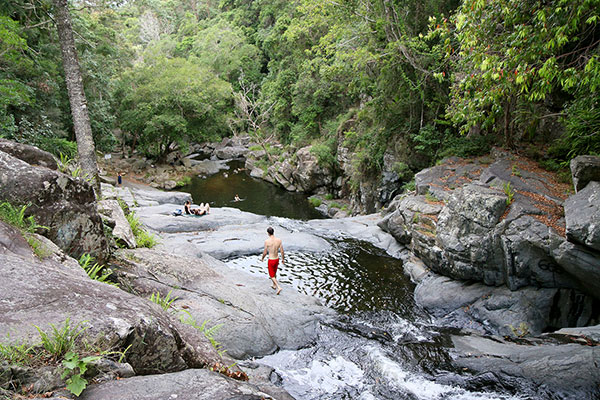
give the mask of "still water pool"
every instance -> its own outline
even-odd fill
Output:
[[[244,163],[239,161],[228,162],[229,170],[205,177],[197,176],[193,177],[190,184],[176,190],[191,193],[193,200],[196,204],[208,202],[214,207],[232,207],[257,214],[268,216],[274,216],[305,220],[323,218],[323,216],[310,205],[305,194],[289,192],[277,186],[262,180],[250,177],[245,171],[237,172],[233,171],[244,167]],[[236,194],[243,200],[238,202],[234,201]]]

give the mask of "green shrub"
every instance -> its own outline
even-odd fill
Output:
[[[320,198],[316,197],[312,197],[308,199],[310,205],[314,207],[318,207],[322,204],[322,200]]]
[[[86,387],[88,383],[84,376],[91,362],[96,361],[102,358],[101,356],[88,356],[80,359],[78,354],[70,351],[65,356],[63,362],[64,370],[61,376],[62,380],[66,378],[66,389],[76,396],[80,395]]]
[[[331,200],[335,197],[333,195],[328,193],[328,194],[325,195],[325,200]]]
[[[129,223],[133,233],[136,239],[136,243],[137,247],[142,247],[151,248],[155,246],[158,242],[154,236],[143,229],[140,221],[132,210],[130,213],[125,215]]]
[[[108,279],[112,273],[112,270],[104,266],[97,263],[92,264],[94,258],[90,255],[86,253],[81,256],[78,261],[80,265],[86,272],[88,276],[92,279],[118,287],[118,284],[110,281]]]
[[[185,176],[176,182],[176,186],[179,187],[186,186],[192,183],[192,177],[190,176]]]
[[[34,346],[29,346],[28,344],[24,343],[18,345],[16,344],[4,344],[0,343],[0,361],[6,362],[9,364],[26,365],[35,357],[36,353]]]
[[[341,208],[341,205],[340,204],[336,202],[333,202],[329,204],[329,207],[332,208],[337,208],[337,209]]]
[[[406,183],[402,186],[402,190],[405,192],[410,191],[415,191],[416,189],[416,184],[414,179],[412,179],[412,180]]]
[[[213,326],[209,328],[207,326],[210,320],[206,320],[200,325],[198,325],[197,321],[193,318],[189,312],[185,310],[179,311],[184,314],[179,314],[179,318],[181,322],[194,327],[203,333],[205,337],[209,340],[211,344],[217,351],[221,357],[226,352],[221,343],[217,342],[214,337],[214,335],[222,326],[222,324],[218,324]]]
[[[511,186],[510,182],[506,182],[503,186],[504,192],[507,196],[506,204],[509,205],[512,203],[514,195],[515,194]]]
[[[25,217],[25,212],[28,206],[26,205],[20,207],[14,206],[8,202],[2,202],[0,205],[0,219],[24,232],[33,233],[39,228],[47,228],[37,224],[33,216]]]
[[[58,158],[62,155],[64,155],[70,159],[76,158],[78,153],[77,150],[77,143],[61,138],[46,137],[40,136],[35,144],[41,149],[46,151],[52,154]]]
[[[28,243],[34,253],[38,258],[42,259],[49,254],[48,250],[33,234],[38,228],[48,229],[47,227],[37,224],[33,216],[25,217],[25,212],[28,206],[26,205],[20,207],[14,206],[8,202],[2,202],[0,205],[0,220],[1,220],[19,229]]]
[[[425,195],[427,201],[434,202],[439,202],[440,200],[434,195],[428,191]]]
[[[412,179],[414,175],[414,173],[405,162],[395,162],[392,168],[392,169],[398,176],[401,181],[408,181]]]
[[[161,297],[160,293],[158,291],[152,294],[150,298],[151,301],[157,304],[162,307],[164,311],[167,311],[171,306],[174,301],[178,299],[178,297],[171,297],[172,290],[171,289],[165,297]]]
[[[58,359],[74,348],[75,343],[77,339],[87,328],[82,326],[81,322],[72,327],[70,323],[70,318],[67,318],[62,327],[57,328],[54,324],[50,324],[52,330],[49,334],[43,331],[37,326],[35,326],[40,336],[42,347],[56,359]]]
[[[336,154],[336,146],[335,137],[331,137],[325,142],[313,144],[309,152],[314,155],[317,159],[319,165],[323,167],[330,168],[334,167],[337,163]]]

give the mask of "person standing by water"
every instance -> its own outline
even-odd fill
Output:
[[[279,284],[276,278],[276,274],[279,262],[278,252],[281,251],[281,260],[282,264],[285,264],[285,259],[284,250],[282,244],[282,240],[274,236],[274,230],[272,227],[268,227],[267,231],[269,238],[265,240],[265,245],[261,260],[262,262],[267,254],[267,252],[269,256],[268,261],[268,266],[269,276],[273,283],[272,288],[276,290],[276,294],[279,295],[282,289]]]

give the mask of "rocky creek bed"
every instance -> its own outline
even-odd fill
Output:
[[[86,182],[60,173],[35,149],[4,142],[0,152],[0,200],[31,201],[33,215],[49,212],[47,237],[37,236],[44,249],[43,256],[35,255],[20,233],[4,223],[0,225],[0,267],[5,277],[0,284],[0,334],[13,344],[37,339],[37,326],[46,330],[68,319],[88,325],[87,337],[112,349],[128,351],[124,365],[114,363],[89,378],[95,382],[83,393],[83,398],[157,399],[168,398],[304,398],[419,399],[600,398],[598,358],[598,228],[598,185],[594,177],[582,179],[575,196],[558,195],[548,178],[504,156],[490,162],[452,160],[417,175],[417,194],[398,197],[384,216],[377,214],[342,219],[301,221],[257,215],[225,206],[202,218],[173,216],[190,194],[103,185],[104,220],[119,237],[130,234],[115,229],[122,225],[122,209],[110,206],[112,199],[123,199],[161,243],[154,249],[121,249],[109,255],[104,236],[87,233],[101,230],[93,196],[77,194],[91,190]],[[264,277],[249,274],[262,247],[266,225],[273,225],[290,255],[297,254],[296,271],[280,297],[274,295]],[[406,278],[390,282],[378,272],[362,275],[360,282],[331,285],[315,292],[322,278],[309,279],[305,267],[322,268],[320,255],[333,254],[341,265],[359,265],[361,256],[346,250],[356,248]],[[56,367],[42,370],[2,364],[2,389],[68,397]],[[105,252],[121,289],[90,280],[73,258],[94,248]],[[146,299],[155,292],[177,296],[172,306],[197,321],[223,325],[213,336],[228,352],[220,354],[203,334]],[[378,282],[386,288],[369,307],[354,307],[352,291],[373,291]],[[326,307],[332,295],[347,296],[348,310]],[[502,187],[509,181],[514,191],[511,202]],[[249,381],[229,379],[237,372],[247,374]],[[232,367],[226,374],[216,373],[225,365]],[[88,226],[81,213],[90,213]]]

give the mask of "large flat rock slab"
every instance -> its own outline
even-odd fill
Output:
[[[133,207],[150,206],[164,204],[176,204],[183,208],[183,204],[187,201],[192,199],[191,194],[182,192],[170,191],[163,191],[147,186],[115,186],[105,183],[101,183],[102,194],[105,199],[114,199],[119,198],[126,202],[128,206]]]
[[[191,215],[173,215],[180,210],[183,212],[184,204],[169,203],[167,204],[142,207],[135,210],[137,215],[146,226],[157,233],[181,233],[190,232],[213,231],[228,226],[242,226],[267,221],[266,217],[242,211],[238,209],[225,207],[221,208],[212,208],[210,214],[201,216]],[[192,205],[192,208],[197,208],[197,205]]]
[[[118,272],[123,283],[145,297],[158,290],[163,297],[172,289],[172,296],[178,297],[173,306],[183,318],[192,317],[199,324],[206,322],[208,326],[221,325],[215,334],[215,339],[222,344],[228,355],[239,359],[270,354],[279,349],[297,349],[308,345],[315,340],[320,320],[332,312],[320,305],[316,299],[296,292],[286,287],[280,295],[275,295],[267,275],[261,278],[231,269],[221,262],[207,255],[196,258],[177,256],[160,250],[138,249],[134,250],[120,250],[116,255],[121,268]]]
[[[234,399],[257,400],[270,398],[286,400],[292,400],[291,396],[281,393],[276,397],[249,383],[237,381],[217,373],[203,369],[191,369],[183,371],[167,374],[135,377],[89,386],[79,398],[83,400],[164,400],[174,399],[197,400],[229,400]]]

